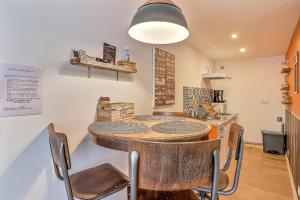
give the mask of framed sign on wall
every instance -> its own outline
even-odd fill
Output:
[[[171,105],[175,104],[175,55],[166,51],[157,48],[153,48],[153,60],[154,68],[153,66],[154,72],[154,107],[157,107]]]
[[[42,113],[42,76],[43,72],[42,68],[9,63],[0,63],[0,117],[18,116],[29,115],[36,115]]]
[[[104,62],[114,64],[115,66],[116,62],[116,47],[110,44],[106,43],[104,43],[103,48],[103,58]]]
[[[299,93],[299,52],[297,51],[294,56],[294,93],[297,94]]]

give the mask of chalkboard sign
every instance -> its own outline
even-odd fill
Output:
[[[116,59],[116,47],[107,43],[104,43],[103,50],[103,61],[107,63],[115,64],[116,62],[115,63]]]

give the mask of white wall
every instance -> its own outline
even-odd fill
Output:
[[[232,78],[228,80],[220,80],[215,82],[215,87],[218,89],[225,89],[225,98],[228,102],[228,111],[239,114],[238,121],[245,127],[245,140],[249,142],[260,143],[262,142],[261,131],[262,129],[271,130],[281,130],[281,124],[277,122],[277,116],[284,117],[284,106],[280,103],[281,97],[280,87],[283,81],[283,75],[279,72],[283,65],[281,64],[284,60],[284,56],[280,56],[276,57],[272,57],[238,60],[225,61],[216,63],[216,71],[225,73]],[[224,66],[225,70],[220,70],[220,66]],[[267,105],[261,102],[267,100]]]
[[[80,0],[26,0],[1,0],[0,5],[0,61],[12,63],[37,66],[44,69],[43,104],[43,115],[0,118],[0,199],[15,200],[41,200],[66,199],[64,185],[56,179],[52,166],[48,142],[48,137],[45,128],[49,122],[54,122],[58,130],[67,134],[69,140],[74,171],[105,162],[111,162],[124,172],[128,172],[127,154],[102,148],[93,144],[87,136],[87,127],[94,119],[97,100],[100,96],[110,96],[112,101],[124,101],[135,102],[136,114],[150,114],[152,110],[152,46],[134,41],[127,36],[127,29],[131,18],[137,8],[142,2],[138,0],[92,0],[88,1]],[[119,56],[123,47],[128,46],[131,51],[132,57],[138,64],[138,74],[121,74],[119,83],[116,79],[115,73],[101,70],[93,71],[91,80],[87,78],[87,70],[83,68],[69,65],[70,48],[74,48],[86,50],[91,54],[100,56],[102,52],[102,45],[104,41],[114,44],[118,47]],[[194,49],[185,43],[164,47],[176,54],[176,85],[176,104],[173,109],[182,109],[182,85],[200,86],[200,73],[206,64],[211,66],[211,62]],[[106,199],[126,199],[126,192],[124,191]]]

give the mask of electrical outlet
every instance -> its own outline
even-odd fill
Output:
[[[267,99],[262,99],[261,102],[261,104],[269,104],[269,100]]]
[[[283,118],[281,117],[277,117],[277,122],[283,122]]]

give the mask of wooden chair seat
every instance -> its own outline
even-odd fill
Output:
[[[85,200],[100,199],[113,193],[123,189],[128,185],[128,177],[112,165],[107,163],[99,166],[82,171],[74,174],[70,176],[70,180],[72,188],[73,195],[77,198]]]
[[[227,174],[221,170],[219,172],[219,179],[218,190],[222,190],[226,188],[229,184],[229,178]],[[201,185],[200,184],[199,188],[210,189],[211,189],[212,183],[209,183]]]

